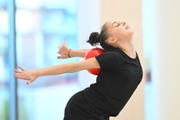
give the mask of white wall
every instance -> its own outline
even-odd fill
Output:
[[[155,6],[154,19],[154,29],[155,39],[153,42],[154,46],[153,47],[152,78],[154,94],[154,101],[155,105],[154,110],[155,117],[154,115],[155,120],[180,120],[180,93],[179,95],[180,87],[180,77],[179,73],[180,67],[180,55],[179,57],[180,49],[180,32],[179,34],[180,28],[180,9],[179,4],[180,6],[180,1],[178,0],[156,0],[158,1],[154,1]]]
[[[101,0],[101,5],[100,3],[101,9],[100,8],[101,12],[100,11],[101,18],[101,23],[103,23],[108,20],[115,20],[126,21],[126,22],[134,31],[134,41],[136,49],[139,55],[140,59],[142,63],[143,69],[144,71],[144,60],[143,51],[142,28],[142,5],[141,0]],[[136,91],[135,92],[130,100],[120,114],[115,118],[111,118],[114,120],[143,120],[145,119],[144,98],[144,86],[145,76],[144,74],[143,80]]]

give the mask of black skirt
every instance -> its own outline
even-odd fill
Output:
[[[64,120],[109,120],[109,119],[108,115],[107,117],[103,116],[92,109],[92,107],[88,105],[88,104],[85,99],[85,97],[83,91],[81,91],[77,93],[71,97],[66,106],[64,116]]]

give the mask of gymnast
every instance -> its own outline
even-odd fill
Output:
[[[96,78],[96,82],[92,84],[88,87],[83,90],[78,92],[71,97],[67,103],[64,113],[64,120],[108,120],[112,116],[117,116],[121,111],[124,107],[134,92],[141,81],[143,73],[140,61],[136,50],[133,43],[133,31],[125,22],[115,21],[107,21],[102,27],[100,32],[93,32],[91,33],[87,42],[94,46],[100,43],[100,45],[104,50],[105,52],[97,56],[84,60],[78,62],[74,62],[52,66],[33,70],[25,70],[22,66],[17,66],[18,69],[15,69],[14,74],[15,78],[26,80],[27,85],[35,81],[38,77],[52,75],[57,75],[61,74],[78,72],[78,71],[91,69],[94,68],[99,68],[100,71]],[[60,47],[58,53],[60,54],[59,59],[65,59],[75,57],[84,57],[89,49],[85,49],[75,50],[71,49],[66,46],[66,41],[64,41]]]

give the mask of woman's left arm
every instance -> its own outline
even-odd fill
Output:
[[[29,84],[37,79],[38,77],[52,75],[56,75],[66,73],[71,73],[83,70],[86,70],[92,68],[100,68],[100,66],[97,60],[95,59],[97,58],[91,58],[83,61],[70,63],[57,65],[44,68],[33,70],[26,70],[19,66],[17,67],[21,70],[15,70],[14,73],[15,77],[19,78],[20,79],[27,80],[27,84]]]

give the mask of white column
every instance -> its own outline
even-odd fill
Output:
[[[155,23],[151,23],[154,28],[154,34],[155,40],[153,40],[155,46],[151,49],[155,52],[153,52],[152,73],[152,78],[154,94],[154,120],[180,120],[180,66],[180,13],[180,9],[179,4],[180,6],[180,1],[178,0],[156,0],[155,3],[155,8],[154,15]]]

